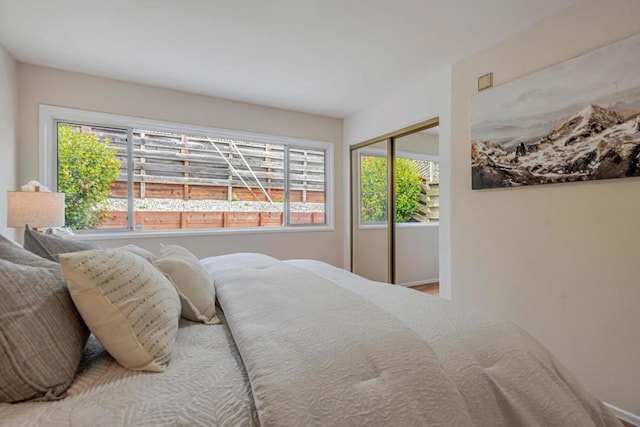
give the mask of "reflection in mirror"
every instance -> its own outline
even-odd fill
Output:
[[[360,221],[361,225],[365,225],[386,224],[388,219],[387,210],[387,193],[388,189],[387,180],[387,152],[385,143],[385,148],[380,148],[379,144],[359,150],[360,184]]]
[[[353,225],[353,234],[352,238],[353,250],[353,272],[375,281],[387,282],[387,245],[387,140],[352,151],[352,175],[353,184],[352,211],[359,214],[352,217]]]
[[[395,261],[396,283],[414,285],[430,283],[438,280],[439,275],[438,268],[438,227],[426,225],[429,224],[436,225],[439,217],[439,173],[438,150],[438,128],[435,127],[395,139],[396,163],[396,209],[398,226],[396,230],[396,257]]]

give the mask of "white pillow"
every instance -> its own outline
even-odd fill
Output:
[[[153,263],[151,262],[155,261],[156,257],[153,253],[145,249],[133,244],[129,244],[118,248],[121,249],[126,250],[135,254],[141,257],[147,261]]]
[[[137,255],[122,249],[100,249],[59,255],[60,262],[72,299],[88,327],[96,336],[108,352],[126,369],[159,372],[164,371],[172,352],[177,332],[180,312],[180,299],[170,281],[150,263]]]
[[[215,290],[212,278],[208,272],[191,252],[179,245],[161,245],[160,254],[153,264],[168,277],[176,288],[182,302],[182,316],[187,319],[208,324],[216,324],[220,322],[216,316],[215,295]]]

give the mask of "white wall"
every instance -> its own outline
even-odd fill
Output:
[[[107,79],[20,63],[18,67],[19,119],[18,125],[19,151],[19,182],[25,182],[38,176],[38,112],[39,104],[45,104],[167,121],[282,136],[303,138],[330,142],[334,143],[335,227],[334,231],[288,232],[265,232],[172,237],[172,242],[186,246],[200,257],[231,252],[262,252],[281,258],[310,258],[322,260],[340,266],[344,257],[341,250],[343,238],[342,120],[254,105],[170,90]],[[166,237],[142,238],[135,243],[156,251],[158,243],[169,241]],[[117,246],[128,243],[128,239],[100,240],[102,246]]]
[[[17,63],[7,51],[0,44],[0,150],[1,154],[0,159],[0,233],[12,239],[14,238],[15,230],[6,227],[7,199],[6,193],[17,189],[16,184],[17,169],[16,164],[16,147],[17,139],[16,135],[17,119]]]
[[[349,146],[437,116],[440,118],[439,150],[440,164],[440,224],[438,228],[438,238],[435,243],[439,247],[438,272],[440,284],[440,296],[450,298],[450,251],[449,166],[450,124],[449,126],[451,76],[449,66],[431,76],[426,76],[424,80],[408,87],[373,107],[362,111],[345,119],[344,124],[344,141],[345,159],[349,159]],[[344,265],[349,266],[349,240],[349,203],[348,194],[345,194],[345,235],[344,248],[345,256]],[[372,257],[372,262],[362,267],[379,271]],[[348,162],[345,162],[344,180],[349,178]],[[409,248],[414,252],[420,248]]]
[[[636,0],[583,0],[522,32],[452,65],[451,135],[451,227],[452,291],[455,301],[474,308],[493,312],[525,328],[544,344],[600,399],[633,413],[640,415],[640,278],[638,267],[640,256],[640,179],[633,178],[479,191],[471,191],[470,140],[470,98],[477,90],[477,77],[492,70],[496,86],[640,32],[640,3]]]

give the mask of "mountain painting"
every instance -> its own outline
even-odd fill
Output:
[[[472,128],[471,133],[472,189],[480,189],[640,176],[640,34],[614,44],[475,95],[472,100]]]

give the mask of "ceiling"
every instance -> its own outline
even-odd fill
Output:
[[[389,95],[434,73],[476,51],[502,39],[564,8],[576,0],[180,0],[0,0],[0,42],[18,61],[105,77],[264,105],[336,117],[345,117],[385,99]]]

